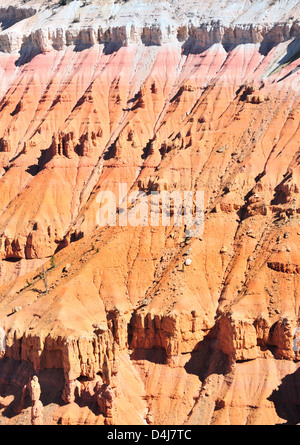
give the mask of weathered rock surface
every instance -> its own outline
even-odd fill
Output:
[[[32,380],[30,382],[29,387],[30,395],[32,403],[31,414],[31,421],[32,425],[43,425],[43,405],[40,399],[41,394],[41,390],[37,376],[33,376]]]
[[[250,424],[299,423],[299,275],[300,268],[299,129],[299,0],[212,1],[164,2],[73,0],[64,6],[55,1],[29,0],[25,2],[2,0],[0,11],[0,413],[1,423],[90,424]],[[129,224],[100,225],[98,215],[101,193],[112,192],[116,195],[119,223],[125,215],[123,199],[128,191],[141,191],[148,193],[195,191],[204,191],[204,232],[189,238],[183,225],[175,225],[174,217],[180,198],[171,203],[169,225],[131,225],[130,215],[139,215],[136,199],[130,202]]]

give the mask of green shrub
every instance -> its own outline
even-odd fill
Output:
[[[54,255],[52,255],[51,260],[51,268],[55,268],[56,266],[56,260]]]
[[[66,5],[72,1],[74,0],[59,0],[59,5],[62,6]]]

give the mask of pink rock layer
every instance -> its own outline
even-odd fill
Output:
[[[295,392],[299,361],[296,337],[299,320],[299,212],[299,59],[279,64],[287,45],[281,44],[263,55],[258,44],[240,44],[228,52],[219,43],[198,54],[185,54],[178,43],[158,46],[125,46],[109,54],[98,44],[79,52],[71,48],[48,51],[19,66],[17,56],[1,54],[0,141],[1,178],[0,247],[1,258],[0,321],[5,333],[5,346],[0,363],[0,403],[1,423],[24,423],[30,418],[23,403],[29,395],[26,386],[33,375],[38,375],[42,395],[46,390],[50,402],[43,407],[38,403],[32,417],[45,423],[84,424],[246,424],[299,422]],[[98,192],[106,190],[117,192],[120,182],[127,184],[128,190],[203,190],[205,201],[204,234],[188,239],[183,226],[97,227]],[[6,409],[12,410],[13,416],[5,416]],[[49,382],[56,382],[51,393]]]

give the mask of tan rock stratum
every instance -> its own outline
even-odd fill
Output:
[[[300,423],[300,355],[297,337],[300,331],[300,105],[300,2],[296,0],[144,0],[1,0],[0,22],[0,424],[199,425]],[[204,231],[200,236],[187,237],[184,225],[166,225],[98,224],[99,194],[106,191],[118,195],[120,183],[131,191],[153,192],[204,191]],[[130,203],[137,212],[138,201]]]

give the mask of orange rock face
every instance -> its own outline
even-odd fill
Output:
[[[90,7],[72,2],[66,6],[46,8],[44,1],[31,1],[22,7],[4,8],[0,41],[0,389],[0,424],[164,424],[168,425],[211,424],[268,424],[299,423],[297,381],[299,377],[300,232],[299,103],[299,22],[284,15],[272,24],[261,22],[256,0],[244,14],[245,24],[227,23],[182,23],[165,29],[161,24],[139,28],[134,20],[136,4],[143,8],[138,0],[128,0],[107,22],[108,29],[96,28]],[[150,211],[145,224],[120,223],[124,209],[122,192],[145,192],[149,205],[151,192],[182,193],[186,191],[204,192],[204,231],[189,237],[184,224],[176,225],[174,215],[178,200],[171,203],[169,225],[150,225]],[[116,196],[117,224],[99,224],[100,197],[107,191]],[[140,217],[137,199],[128,203],[131,214]],[[50,22],[47,34],[39,25],[40,16]],[[248,15],[253,13],[257,24],[249,32]],[[297,13],[297,2],[291,1],[289,15]],[[60,28],[61,19],[71,20],[68,29]],[[13,31],[17,29],[25,36],[22,44]],[[202,6],[204,17],[215,2]],[[124,19],[132,21],[131,27],[118,25]],[[271,15],[279,12],[270,6]]]

